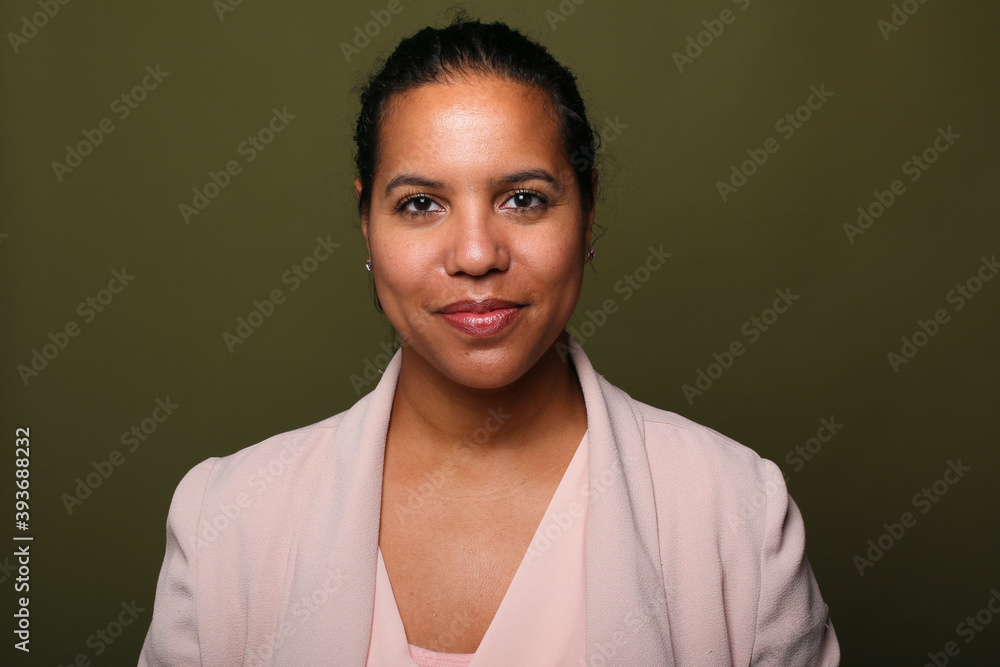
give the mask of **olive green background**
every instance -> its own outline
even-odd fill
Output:
[[[579,75],[594,125],[619,124],[601,152],[600,240],[573,325],[597,370],[639,400],[683,414],[734,438],[780,464],[806,521],[810,558],[849,665],[921,665],[952,640],[961,650],[949,665],[987,665],[1000,657],[1000,618],[966,642],[955,626],[984,607],[1000,581],[997,497],[997,333],[1000,280],[989,281],[958,311],[946,296],[1000,250],[997,199],[998,7],[982,1],[903,3],[916,12],[886,37],[878,25],[895,11],[891,2],[711,1],[661,3],[553,0],[534,3],[466,3],[472,15],[506,20],[539,40]],[[149,623],[172,490],[191,465],[346,409],[360,397],[353,382],[392,339],[391,328],[375,310],[353,199],[353,85],[405,34],[445,20],[447,3],[411,0],[349,62],[342,50],[388,2],[244,2],[223,13],[210,0],[146,3],[67,3],[15,51],[9,35],[1,48],[0,230],[2,430],[12,451],[16,426],[31,428],[31,654],[12,648],[14,451],[1,459],[4,546],[0,552],[5,664],[69,664],[81,653],[94,664],[134,664]],[[232,353],[222,337],[276,288],[288,299]],[[17,369],[72,319],[82,331],[26,385]],[[723,202],[716,184],[772,136],[781,148]],[[907,189],[853,244],[843,228],[899,177]],[[702,395],[688,401],[681,389],[737,339],[747,348]],[[108,117],[116,128],[60,182],[51,165]],[[917,521],[862,577],[853,561],[908,510]],[[942,307],[951,317],[911,360],[894,370],[887,357]],[[242,171],[187,224],[178,209],[233,159]],[[281,276],[313,251],[319,236],[341,245],[295,292]],[[800,299],[753,343],[740,329],[787,288]],[[923,515],[911,500],[957,460],[972,468]],[[275,107],[296,116],[251,163],[236,148],[267,124]],[[901,169],[948,127],[960,138],[914,183]],[[136,278],[90,323],[76,311],[122,268]],[[70,513],[63,499],[117,448],[125,461]],[[167,398],[180,407],[131,453],[119,438]],[[168,76],[123,120],[110,107],[158,65]],[[727,8],[736,18],[680,71],[674,57]],[[145,611],[99,656],[93,636],[133,600]],[[844,425],[799,471],[785,457],[815,435],[823,417]],[[811,85],[833,93],[787,140],[774,123],[808,101]],[[629,299],[614,286],[644,264],[652,246],[673,254]],[[38,1],[13,0],[0,6],[0,29],[19,34]],[[584,325],[607,298],[618,308],[599,326]]]

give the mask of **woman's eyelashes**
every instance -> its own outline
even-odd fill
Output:
[[[521,189],[506,194],[499,207],[500,210],[517,214],[534,214],[542,212],[548,207],[550,200],[543,194],[533,190]],[[421,193],[407,194],[394,207],[394,211],[410,217],[420,217],[445,211],[444,207],[429,195]]]
[[[519,213],[538,212],[542,211],[548,206],[549,202],[548,198],[538,192],[530,190],[518,190],[513,193],[505,200],[501,206],[502,209],[509,210]]]
[[[406,196],[396,205],[395,210],[404,214],[412,216],[421,216],[445,210],[440,205],[428,196],[423,194],[412,194]]]

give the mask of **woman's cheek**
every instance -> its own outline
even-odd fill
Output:
[[[517,245],[518,250],[527,265],[533,266],[538,273],[552,273],[565,270],[568,265],[568,257],[571,252],[570,243],[562,236],[547,236],[526,238]]]
[[[413,280],[413,276],[416,272],[412,270],[411,250],[405,240],[394,235],[387,234],[379,237],[373,248],[373,261],[376,266],[376,278],[381,278],[382,283],[394,293],[405,292],[409,282]]]
[[[565,247],[554,248],[549,252],[546,273],[552,280],[564,285],[568,278],[575,280],[582,276],[582,268],[584,260],[583,252],[578,253],[576,247]]]

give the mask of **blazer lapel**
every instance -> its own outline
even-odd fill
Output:
[[[570,353],[585,397],[589,436],[589,476],[590,492],[586,547],[587,613],[586,627],[588,664],[607,664],[672,666],[674,662],[671,647],[651,475],[647,457],[641,416],[636,412],[628,395],[608,382],[594,370],[580,344],[570,336]]]
[[[291,582],[272,664],[318,665],[331,664],[363,667],[366,661],[373,619],[383,464],[387,430],[402,356],[398,350],[385,370],[376,388],[344,413],[333,434],[324,459],[324,468],[302,525],[288,578]]]

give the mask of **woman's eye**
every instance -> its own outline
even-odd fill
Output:
[[[416,196],[405,201],[399,209],[410,212],[423,213],[435,212],[443,209],[441,206],[428,197],[422,196]]]
[[[518,192],[505,201],[503,208],[523,209],[534,208],[544,205],[546,200],[538,194],[527,192]]]

